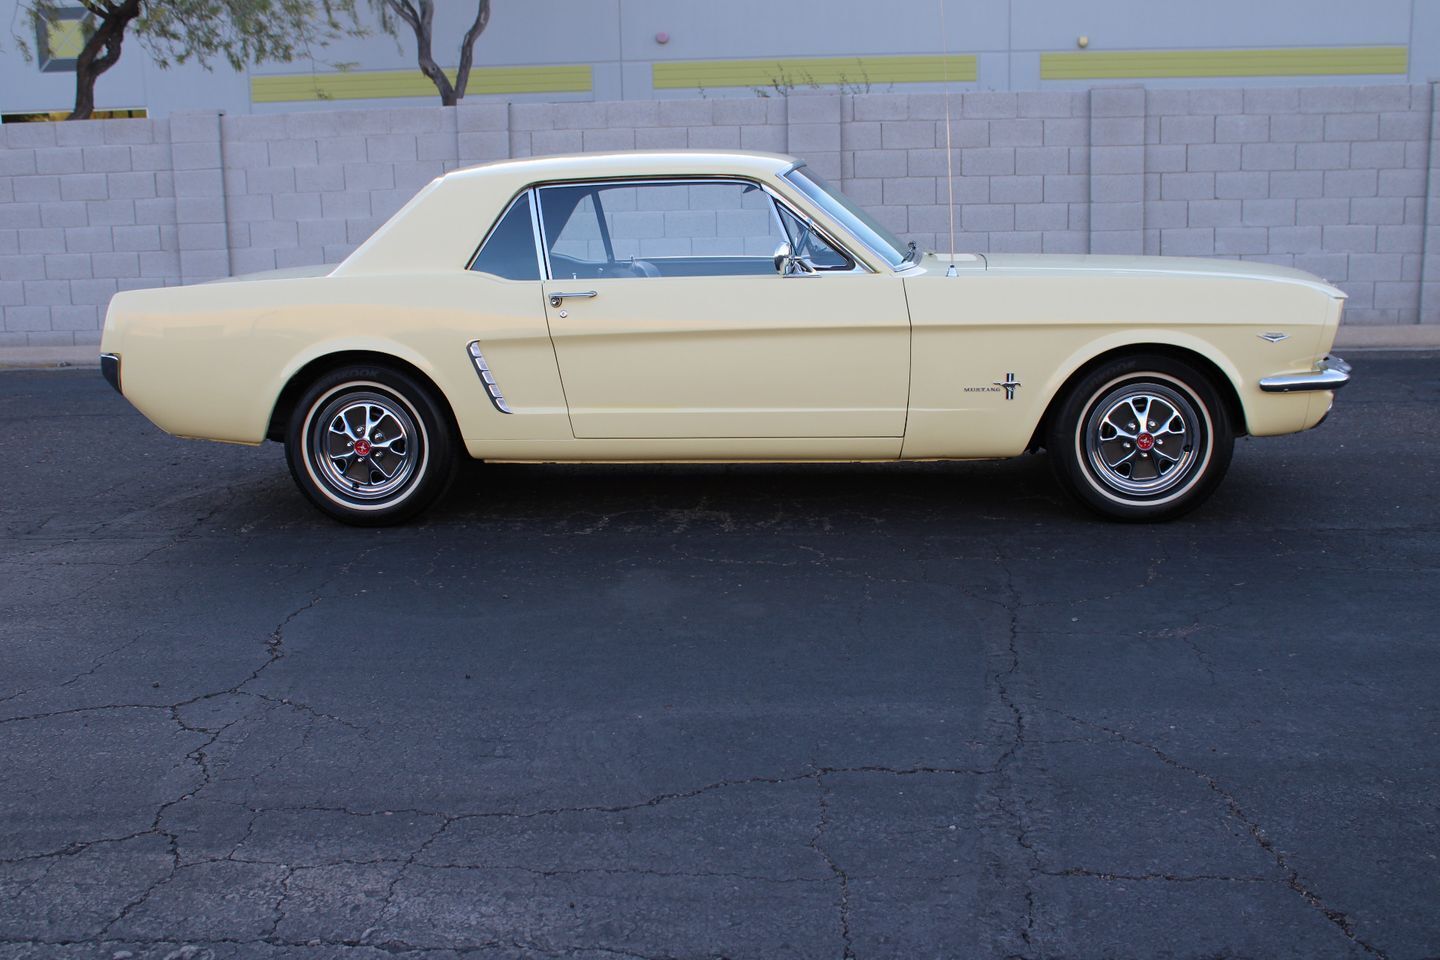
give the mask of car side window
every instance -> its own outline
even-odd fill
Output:
[[[485,240],[470,266],[471,270],[510,280],[540,280],[540,275],[529,195],[526,191],[516,199]]]
[[[772,198],[756,184],[738,180],[692,180],[549,186],[539,189],[542,222],[552,278],[559,278],[774,275],[773,253],[779,244],[788,240]]]

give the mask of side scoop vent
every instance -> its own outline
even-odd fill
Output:
[[[488,396],[496,410],[503,414],[509,414],[513,413],[506,401],[483,354],[478,340],[467,343],[467,351],[484,386]]]

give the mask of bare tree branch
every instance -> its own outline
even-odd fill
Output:
[[[238,70],[247,63],[288,62],[314,46],[343,35],[363,33],[357,12],[360,0],[76,0],[86,12],[84,23],[88,33],[76,63],[76,102],[69,119],[84,119],[93,116],[95,81],[120,60],[126,34],[135,33],[161,68],[193,59],[208,67],[209,58],[220,56]],[[32,25],[41,32],[52,22],[58,10],[58,0],[21,0],[16,8],[25,11]],[[28,58],[30,49],[21,45]]]
[[[413,29],[418,33],[422,29],[420,16],[408,0],[386,0],[387,5]]]
[[[473,59],[473,50],[475,42],[488,25],[491,12],[491,0],[479,0],[476,17],[474,21],[463,37],[460,60],[455,87],[456,99],[464,98],[466,92]]]
[[[119,61],[125,32],[130,22],[141,14],[141,0],[125,0],[118,8],[106,3],[109,12],[100,13],[90,2],[85,5],[101,18],[96,30],[90,35],[76,60],[76,93],[74,109],[67,119],[89,119],[94,113],[94,88],[99,77]]]
[[[433,0],[419,0],[419,11],[407,0],[386,0],[387,4],[410,26],[417,42],[417,61],[421,72],[435,84],[444,105],[453,105],[455,101],[455,92],[448,77],[434,59],[432,49],[434,7]]]
[[[382,15],[387,11],[392,12],[410,27],[415,36],[417,45],[417,63],[421,72],[435,84],[443,105],[454,106],[465,94],[472,66],[474,44],[489,23],[491,12],[491,0],[478,0],[475,19],[462,37],[459,64],[454,84],[435,60],[433,50],[433,23],[436,5],[434,0],[372,0],[380,6]]]

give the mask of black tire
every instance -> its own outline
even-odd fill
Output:
[[[380,365],[357,365],[336,369],[323,374],[302,393],[289,418],[285,438],[287,461],[298,488],[318,509],[337,520],[358,526],[381,526],[401,523],[416,516],[443,496],[458,471],[459,449],[449,416],[431,390],[401,371]]]
[[[1082,377],[1061,400],[1046,429],[1046,444],[1054,471],[1061,485],[1083,504],[1103,516],[1120,521],[1145,522],[1169,520],[1189,512],[1210,496],[1224,477],[1233,454],[1234,430],[1217,386],[1206,375],[1183,361],[1159,355],[1135,355],[1106,362]]]

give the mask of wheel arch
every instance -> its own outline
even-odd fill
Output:
[[[290,417],[298,400],[308,386],[326,373],[345,366],[364,364],[390,367],[416,380],[430,391],[435,401],[445,413],[452,435],[458,440],[461,436],[456,416],[447,395],[428,373],[413,363],[396,355],[373,350],[351,349],[331,352],[312,358],[297,369],[288,379],[278,395],[271,412],[266,431],[266,439],[283,442]]]
[[[1151,342],[1133,342],[1112,347],[1095,354],[1077,365],[1073,365],[1071,370],[1051,393],[1045,409],[1036,425],[1027,449],[1034,451],[1043,447],[1043,440],[1053,416],[1075,384],[1099,366],[1120,358],[1142,354],[1163,356],[1190,364],[1209,379],[1220,395],[1235,435],[1240,436],[1247,432],[1245,411],[1233,376],[1211,357],[1197,348],[1179,344],[1155,341]]]

